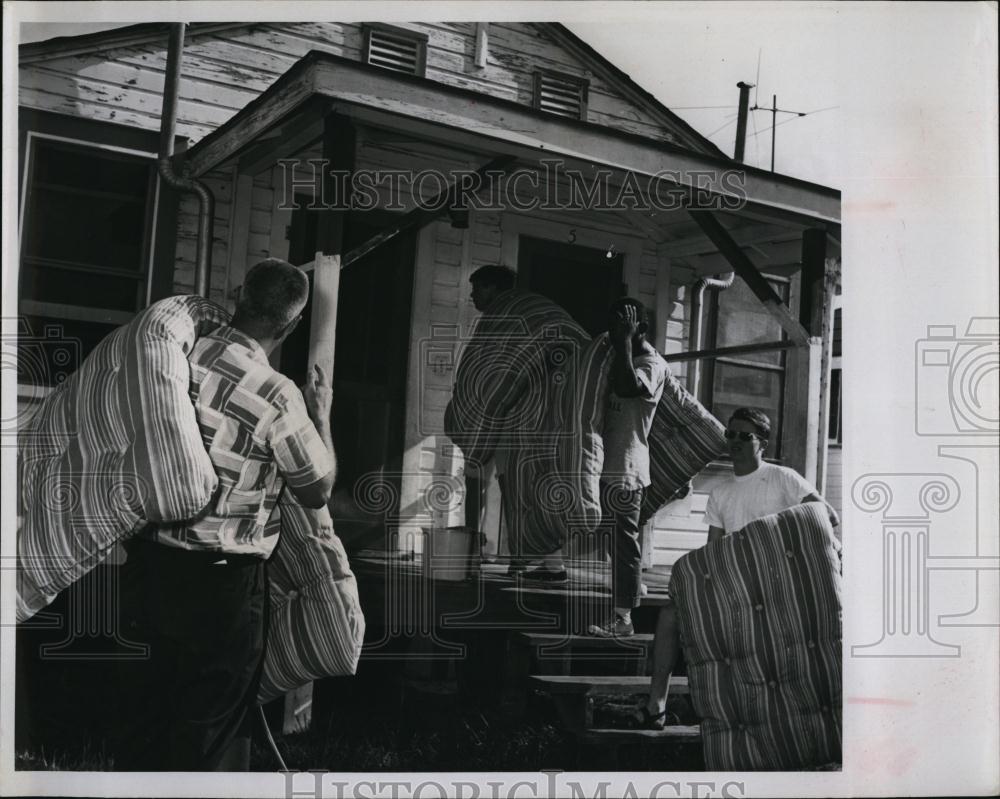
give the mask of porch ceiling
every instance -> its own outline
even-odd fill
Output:
[[[187,166],[196,177],[222,165],[237,163],[246,173],[290,152],[289,145],[300,149],[322,133],[322,117],[333,111],[376,126],[402,129],[421,137],[492,155],[511,155],[532,165],[551,157],[561,157],[568,168],[606,167],[619,172],[651,177],[669,170],[679,184],[729,198],[739,197],[733,170],[742,174],[747,213],[785,223],[823,227],[836,234],[840,220],[840,192],[834,189],[710,157],[655,140],[549,114],[511,102],[417,77],[397,73],[316,51],[307,54],[269,89],[187,152]]]

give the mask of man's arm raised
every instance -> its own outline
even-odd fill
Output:
[[[326,505],[332,493],[336,475],[336,461],[331,432],[330,419],[332,404],[332,376],[328,376],[319,365],[315,365],[309,374],[303,395],[308,414],[330,456],[332,467],[327,474],[315,481],[304,486],[296,487],[289,484],[290,489],[298,501],[306,507],[317,509]]]

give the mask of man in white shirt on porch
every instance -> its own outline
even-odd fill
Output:
[[[798,473],[787,467],[766,463],[763,459],[771,434],[771,420],[761,411],[747,407],[735,409],[724,432],[733,465],[733,479],[718,486],[710,493],[704,520],[709,526],[708,543],[738,531],[754,520],[783,511],[795,505],[807,502],[824,502],[814,487]],[[675,666],[679,650],[679,642],[676,612],[672,603],[663,607],[659,615],[654,642],[652,677],[650,692],[646,705],[639,708],[640,726],[650,729],[665,727],[667,718],[666,703],[670,676]],[[839,523],[835,511],[827,505],[831,520],[835,526]]]

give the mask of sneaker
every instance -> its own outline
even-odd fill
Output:
[[[540,567],[529,570],[523,571],[519,576],[521,580],[549,584],[564,584],[568,582],[568,575],[565,568],[559,569],[551,569],[543,567]]]
[[[515,578],[525,571],[526,567],[524,562],[515,560],[511,560],[506,571],[506,576]]]
[[[609,621],[602,625],[591,625],[588,629],[588,634],[598,637],[606,638],[629,637],[634,634],[634,628],[631,621],[627,621],[619,615],[615,614]]]

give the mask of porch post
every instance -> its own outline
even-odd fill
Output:
[[[356,139],[354,127],[347,118],[331,113],[324,119],[323,156],[326,162],[320,200],[324,207],[317,226],[317,233],[310,335],[309,365],[318,364],[333,379],[337,312],[341,263],[344,247],[344,220],[350,204],[350,180],[337,179],[333,171],[353,172]]]
[[[822,494],[825,488],[829,402],[830,365],[832,345],[832,309],[836,278],[833,261],[827,258],[827,235],[825,229],[808,229],[803,233],[802,246],[801,298],[799,309],[799,320],[814,342],[818,339],[820,347],[810,347],[808,371],[809,383],[805,471],[815,473],[806,475]]]

